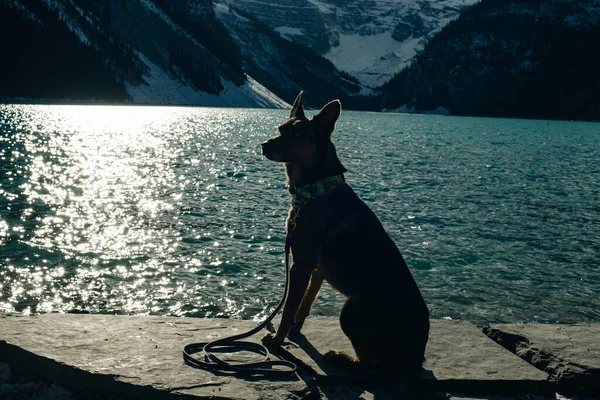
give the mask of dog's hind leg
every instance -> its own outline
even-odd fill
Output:
[[[318,269],[314,269],[311,275],[310,282],[295,317],[295,321],[291,329],[291,333],[298,333],[301,329],[317,297],[324,279],[323,275],[319,271]]]
[[[343,366],[358,366],[364,371],[380,374],[398,374],[414,376],[418,376],[422,364],[429,331],[428,313],[412,311],[388,301],[366,297],[356,296],[348,299],[343,308],[340,317],[341,328],[350,340],[356,353],[356,358],[341,352],[331,352],[325,355],[325,360]]]

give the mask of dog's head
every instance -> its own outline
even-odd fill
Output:
[[[339,100],[333,100],[322,108],[312,119],[308,119],[305,115],[302,103],[302,92],[300,92],[295,101],[288,120],[278,128],[278,134],[261,144],[263,155],[270,160],[295,165],[305,170],[313,167],[320,157],[324,157],[331,143],[330,139],[332,133],[335,128],[335,124],[341,113],[341,104]]]

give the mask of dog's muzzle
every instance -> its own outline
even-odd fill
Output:
[[[281,162],[288,162],[287,158],[283,156],[279,148],[278,142],[271,139],[263,143],[261,143],[262,155],[268,159],[272,161]]]
[[[274,161],[279,161],[279,156],[277,151],[275,151],[275,146],[274,146],[272,141],[267,141],[263,143],[261,143],[262,155],[266,157],[268,159]]]

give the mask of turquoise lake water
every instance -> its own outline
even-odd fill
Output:
[[[272,110],[157,107],[0,105],[0,309],[27,314],[58,311],[248,318],[262,318],[274,308],[282,295],[285,276],[283,260],[284,220],[290,201],[284,182],[283,167],[260,156],[259,144],[274,134],[289,112]],[[366,203],[374,210],[403,254],[435,318],[469,319],[480,322],[600,322],[600,124],[588,123],[344,112],[333,136],[340,158],[348,169],[347,180]],[[344,299],[325,284],[312,313],[336,316]]]

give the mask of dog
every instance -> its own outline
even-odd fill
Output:
[[[339,366],[377,374],[388,373],[419,377],[429,333],[429,310],[400,252],[376,216],[345,181],[344,175],[347,171],[338,158],[331,136],[341,112],[341,102],[337,100],[329,102],[310,120],[305,116],[301,91],[294,103],[288,120],[278,128],[278,134],[261,144],[263,154],[267,159],[284,164],[292,202],[286,223],[293,262],[280,325],[275,333],[271,333],[262,338],[263,344],[272,347],[280,345],[289,334],[300,332],[324,280],[347,298],[339,317],[342,330],[352,343],[356,356],[340,351],[330,351],[323,356],[325,361]]]

